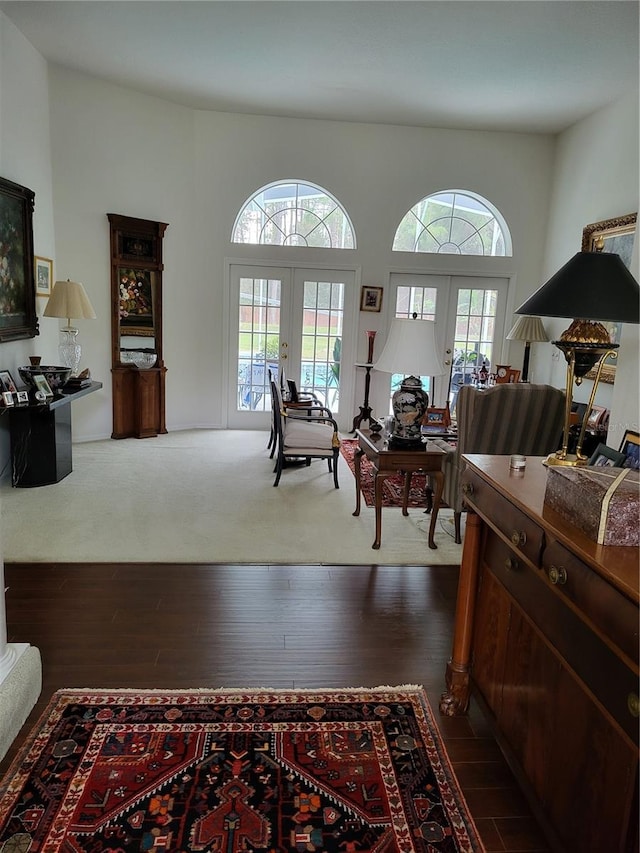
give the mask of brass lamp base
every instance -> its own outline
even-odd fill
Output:
[[[560,466],[565,467],[577,467],[586,466],[588,463],[588,457],[582,456],[583,455],[569,454],[561,455],[560,450],[558,453],[550,454],[543,462],[544,465],[548,467],[556,467]]]

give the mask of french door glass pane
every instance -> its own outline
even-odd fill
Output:
[[[238,410],[266,411],[270,409],[271,403],[268,371],[277,376],[279,360],[280,340],[281,280],[273,279],[240,277],[238,332],[238,365],[237,406]]]
[[[316,394],[333,413],[339,412],[339,390],[344,308],[344,283],[338,282],[316,281],[304,280],[300,386],[302,390],[311,391]]]
[[[460,386],[471,382],[475,373],[484,363],[489,371],[492,364],[498,296],[498,291],[490,289],[469,289],[461,288],[458,293],[455,328],[454,356],[450,394],[450,402],[453,407]]]

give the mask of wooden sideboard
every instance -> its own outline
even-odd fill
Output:
[[[458,595],[453,651],[446,673],[447,687],[439,709],[448,716],[466,712],[471,692],[488,714],[500,744],[554,849],[571,853],[638,853],[638,701],[639,549],[634,547],[599,547],[543,503],[548,471],[540,458],[528,458],[525,475],[510,473],[508,456],[467,455],[462,484],[468,512]]]

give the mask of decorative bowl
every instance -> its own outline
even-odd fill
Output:
[[[21,378],[28,388],[37,390],[32,377],[39,375],[44,375],[52,391],[56,392],[62,388],[66,383],[71,375],[72,371],[71,367],[62,366],[40,365],[35,365],[18,367],[18,371]]]
[[[155,365],[157,358],[157,354],[148,352],[138,351],[133,351],[121,350],[120,355],[120,360],[126,364],[133,364],[139,369],[149,369]]]

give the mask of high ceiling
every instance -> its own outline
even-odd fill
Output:
[[[14,0],[0,3],[0,8],[39,52],[51,62],[196,109],[388,124],[496,130],[558,132],[639,84],[638,3],[634,0],[389,0],[256,0],[179,0],[108,0]]]

